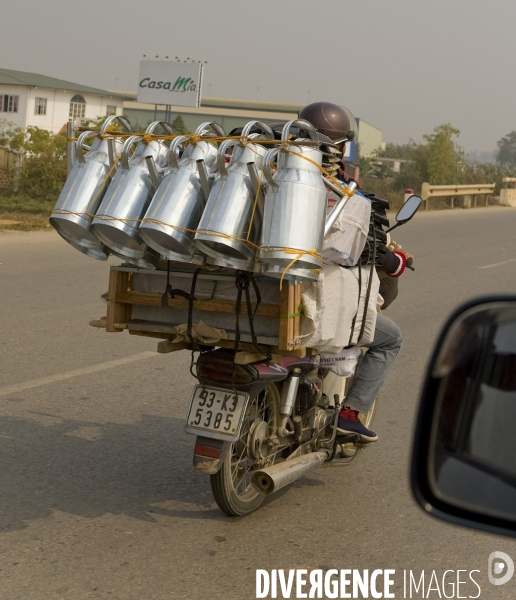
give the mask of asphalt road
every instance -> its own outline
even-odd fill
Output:
[[[425,515],[413,502],[408,486],[408,464],[414,417],[424,369],[441,324],[459,301],[490,292],[516,292],[516,212],[507,207],[422,213],[392,236],[414,254],[416,271],[406,273],[400,283],[400,296],[386,314],[400,324],[404,333],[404,348],[384,390],[376,424],[380,439],[348,467],[319,470],[271,498],[258,512],[240,520],[224,516],[213,502],[208,479],[191,472],[193,438],[182,431],[193,380],[188,373],[189,354],[154,355],[156,341],[121,334],[110,334],[88,327],[89,320],[105,314],[99,295],[107,290],[107,267],[75,252],[53,233],[0,234],[0,539],[0,598],[8,600],[85,599],[242,599],[255,598],[255,569],[396,569],[396,597],[403,597],[403,570],[441,575],[446,570],[479,570],[475,577],[482,590],[481,599],[515,598],[516,580],[495,588],[487,582],[488,555],[498,549],[516,558],[515,541],[444,524]],[[479,594],[473,584],[461,587],[462,596]]]

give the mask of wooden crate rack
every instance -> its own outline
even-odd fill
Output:
[[[187,343],[172,344],[171,340],[175,335],[172,326],[165,324],[146,324],[132,321],[132,307],[138,305],[158,307],[162,305],[162,294],[132,290],[132,273],[130,269],[110,268],[108,292],[105,298],[107,302],[107,317],[89,322],[92,326],[105,328],[107,332],[121,332],[127,329],[131,334],[158,338],[165,340],[157,349],[161,352],[168,352],[190,347]],[[279,319],[279,341],[277,346],[269,346],[268,351],[277,354],[292,354],[298,356],[306,356],[307,349],[301,346],[299,340],[301,325],[300,313],[302,288],[301,284],[292,285],[284,283],[280,295],[280,305],[261,303],[256,312],[257,316],[275,317]],[[195,301],[197,307],[205,311],[236,314],[236,301],[212,299],[208,301]],[[179,297],[173,298],[168,297],[169,308],[188,309],[189,301]],[[241,349],[256,356],[256,348],[250,343],[240,342]],[[216,345],[222,347],[234,347],[234,342],[230,340],[220,340]],[[247,306],[243,300],[240,311],[242,315],[247,315]]]

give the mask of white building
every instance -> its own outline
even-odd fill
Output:
[[[65,129],[67,121],[73,121],[78,125],[101,116],[113,114],[122,114],[124,95],[53,78],[42,75],[11,70],[0,68],[0,118],[20,127],[35,126],[56,133]]]
[[[365,157],[372,156],[377,152],[385,148],[382,138],[383,135],[381,130],[361,119],[357,119],[358,133],[358,142],[360,150],[360,156]]]

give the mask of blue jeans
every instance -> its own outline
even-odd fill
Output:
[[[394,362],[401,347],[402,337],[400,328],[386,316],[378,313],[373,342],[367,345],[368,350],[358,368],[351,388],[345,400],[346,405],[362,413],[367,413],[373,405],[376,397]]]

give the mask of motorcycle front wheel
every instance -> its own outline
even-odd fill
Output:
[[[244,516],[258,509],[264,500],[265,496],[257,491],[251,483],[251,476],[255,470],[274,464],[279,455],[277,449],[269,447],[267,442],[271,435],[275,433],[279,424],[280,412],[280,388],[275,384],[270,384],[259,395],[249,401],[244,418],[239,439],[232,445],[218,472],[210,477],[212,492],[216,502],[220,509],[229,516]]]

